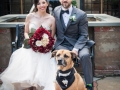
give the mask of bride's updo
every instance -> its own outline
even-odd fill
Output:
[[[39,1],[40,0],[33,0],[33,2],[35,6],[35,7],[34,11],[37,12],[38,11],[37,6],[37,5]],[[47,13],[49,13],[49,4],[46,10]],[[49,3],[47,0],[45,0],[45,1]]]

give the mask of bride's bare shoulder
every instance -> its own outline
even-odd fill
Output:
[[[51,15],[50,14],[50,19],[51,21],[55,21],[55,18]]]
[[[28,14],[27,14],[26,18],[27,18],[31,19],[34,15],[34,13],[30,13]]]

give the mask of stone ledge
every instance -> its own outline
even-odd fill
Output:
[[[102,75],[105,76],[103,75],[107,76],[120,75],[120,70],[95,70],[95,76],[99,76]]]

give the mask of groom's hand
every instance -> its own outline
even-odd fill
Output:
[[[72,52],[74,52],[78,57],[78,49],[74,48],[73,48]]]

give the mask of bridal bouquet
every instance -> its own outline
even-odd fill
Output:
[[[46,53],[50,51],[52,48],[54,44],[54,39],[51,35],[50,32],[41,26],[41,27],[36,30],[33,30],[32,33],[29,34],[30,39],[26,40],[24,44],[25,49],[26,48],[30,47],[34,50],[33,51],[42,53]],[[27,41],[27,45],[26,43]]]

